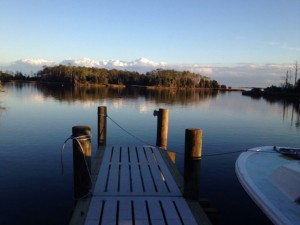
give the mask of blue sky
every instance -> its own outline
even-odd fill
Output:
[[[2,0],[0,11],[0,65],[22,59],[43,59],[58,62],[67,59],[76,59],[85,57],[98,60],[111,60],[115,59],[129,61],[144,57],[156,62],[165,62],[171,64],[191,64],[228,67],[243,64],[259,65],[272,64],[291,64],[300,58],[300,0],[253,0],[249,1],[233,0],[205,0],[150,0],[92,0],[88,1],[78,0]]]

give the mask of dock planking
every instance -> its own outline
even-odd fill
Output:
[[[80,215],[85,217],[82,223],[76,222],[76,214],[72,219],[70,224],[102,225],[113,224],[131,224],[135,225],[146,224],[152,225],[159,224],[181,224],[179,225],[187,224],[191,225],[198,224],[210,224],[209,221],[202,211],[195,218],[195,214],[191,209],[195,204],[183,198],[181,187],[178,183],[178,177],[174,179],[174,175],[169,167],[170,162],[166,162],[165,151],[155,147],[133,147],[111,146],[105,148],[104,152],[98,162],[101,163],[98,174],[95,175],[94,187],[92,197],[88,200],[84,200],[85,206],[81,210]],[[92,172],[96,172],[97,168],[94,168]]]

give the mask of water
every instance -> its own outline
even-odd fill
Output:
[[[300,118],[299,109],[299,102],[294,103],[270,99],[253,99],[249,97],[242,96],[240,92],[230,92],[166,91],[148,91],[141,89],[78,89],[72,90],[64,87],[46,86],[16,83],[6,85],[6,92],[0,94],[0,155],[1,159],[0,168],[0,224],[67,224],[71,215],[74,204],[73,193],[72,162],[72,143],[68,143],[63,153],[64,175],[61,174],[61,148],[65,139],[70,136],[72,125],[90,125],[94,136],[92,140],[93,153],[97,147],[97,107],[101,105],[107,106],[109,116],[133,134],[143,140],[142,142],[129,136],[112,122],[108,119],[107,145],[132,145],[155,144],[157,118],[153,116],[153,110],[160,108],[166,108],[170,109],[168,148],[178,153],[176,164],[180,172],[183,172],[184,133],[186,128],[201,128],[203,132],[203,155],[243,150],[256,146],[269,145],[275,145],[299,147]],[[218,210],[218,224],[271,224],[247,195],[239,183],[235,175],[234,168],[235,161],[240,153],[233,153],[216,156],[204,156],[201,163],[201,196],[209,199],[211,205]]]

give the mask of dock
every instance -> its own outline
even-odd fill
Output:
[[[175,165],[171,160],[167,151],[159,147],[147,146],[99,146],[97,150],[96,155],[91,164],[91,194],[79,199],[77,203],[70,221],[70,225],[111,225],[126,225],[130,224],[135,225],[195,225],[199,224],[208,225],[212,224],[197,200],[185,198],[183,190],[184,188],[184,182]]]

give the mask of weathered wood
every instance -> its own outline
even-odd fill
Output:
[[[177,186],[162,157],[159,150],[157,148],[145,147],[141,147],[137,148],[133,147],[129,148],[119,147],[107,147],[105,151],[106,151],[99,173],[101,174],[98,179],[95,186],[94,195],[130,195],[141,196],[139,195],[147,196],[151,195],[164,196],[168,195],[177,196],[181,193]]]
[[[184,197],[194,200],[198,200],[199,196],[200,184],[200,165],[201,161],[200,161],[202,153],[202,130],[198,129],[186,129],[185,136],[185,146],[184,169]]]
[[[201,206],[198,200],[195,200],[185,199],[190,208],[192,212],[194,217],[198,224],[208,225],[212,225],[211,224],[210,220]],[[179,172],[176,166],[172,161],[168,155],[167,153],[169,153],[166,151],[161,151],[161,154],[165,162],[175,181],[182,193],[184,192],[184,181],[183,177]]]
[[[160,147],[163,149],[167,149],[168,133],[168,127],[169,115],[169,111],[168,109],[164,109],[160,108],[158,112],[156,110],[157,117],[158,115],[157,122],[157,131],[156,146]]]
[[[92,196],[88,196],[85,198],[79,199],[76,203],[75,207],[73,210],[72,216],[70,220],[69,225],[80,225],[84,224],[90,205],[92,198]],[[92,182],[92,186],[95,186],[96,181],[98,177],[99,171],[100,166],[103,159],[105,147],[101,146],[99,146],[97,151],[96,152],[95,156],[92,161],[92,168],[91,172]]]
[[[91,139],[90,141],[91,133],[91,128],[87,126],[75,126],[72,128],[73,146],[73,158],[74,180],[74,195],[76,199],[84,196],[89,193],[91,186],[91,179],[90,175],[91,167]]]
[[[103,145],[105,145],[106,141],[107,129],[107,107],[105,106],[99,106],[98,109],[98,146]]]
[[[98,224],[165,224],[189,224],[193,225],[200,224],[211,225],[203,211],[195,201],[187,201],[182,197],[182,193],[179,189],[171,171],[174,171],[178,176],[177,180],[182,181],[179,177],[179,173],[174,165],[169,158],[167,152],[158,148],[148,147],[112,147],[106,146],[104,153],[101,149],[102,159],[97,181],[94,188],[92,199],[88,197],[90,204],[88,211],[83,206],[76,211],[76,218],[87,225]],[[173,169],[168,166],[173,164]],[[196,214],[192,209],[197,209]],[[70,224],[81,224],[76,222]],[[168,159],[166,163],[165,159]]]
[[[85,222],[85,225],[96,225],[117,224],[121,225],[130,224],[145,224],[180,225],[184,224],[193,225],[197,225],[197,224],[187,204],[183,198],[179,197],[160,198],[160,197],[145,197],[141,196],[140,198],[124,196],[117,197],[105,196],[103,197],[94,197],[91,202],[90,209]]]

